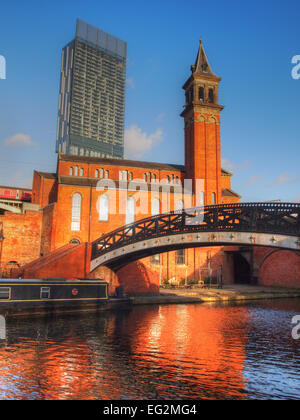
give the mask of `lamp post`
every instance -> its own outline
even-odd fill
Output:
[[[5,238],[3,234],[3,222],[0,222],[0,278],[2,278],[2,254],[3,242]]]

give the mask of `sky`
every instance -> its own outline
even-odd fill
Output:
[[[0,79],[0,185],[31,187],[33,170],[55,172],[57,155],[55,149],[61,50],[75,35],[76,18],[79,18],[127,42],[127,71],[125,125],[125,137],[126,157],[140,160],[179,164],[184,164],[184,143],[183,120],[180,116],[184,103],[183,85],[190,74],[190,67],[195,61],[201,37],[213,72],[222,78],[219,90],[219,103],[225,106],[221,116],[221,147],[223,168],[233,172],[232,189],[242,195],[242,201],[265,201],[269,200],[300,201],[300,79],[292,78],[292,58],[300,53],[300,0],[270,0],[245,2],[228,0],[211,2],[203,1],[191,2],[162,0],[158,1],[115,0],[111,2],[96,0],[54,0],[50,2],[11,0],[0,5],[0,55],[6,59],[6,79]]]

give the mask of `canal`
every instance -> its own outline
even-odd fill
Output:
[[[300,314],[300,299],[286,299],[236,305],[189,304],[185,305],[137,306],[129,310],[93,315],[60,317],[44,319],[18,320],[7,320],[6,339],[0,340],[0,399],[255,399],[300,399],[300,341],[292,338],[292,317]]]

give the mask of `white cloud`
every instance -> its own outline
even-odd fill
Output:
[[[3,141],[4,146],[10,147],[13,146],[17,146],[15,147],[22,146],[34,146],[35,144],[29,135],[23,134],[24,133],[19,133],[7,138]]]
[[[233,172],[236,167],[234,163],[228,159],[226,158],[222,158],[221,161],[222,168],[231,172]]]
[[[127,85],[133,89],[135,88],[134,80],[131,76],[130,78],[127,78],[126,81]]]
[[[222,158],[221,161],[222,168],[231,172],[239,172],[243,170],[247,170],[251,168],[252,165],[250,161],[247,160],[241,163],[237,164],[227,158]]]
[[[149,135],[141,130],[137,125],[132,125],[127,129],[125,131],[124,141],[125,145],[125,158],[130,159],[138,159],[142,157],[148,153],[153,147],[160,143],[163,139],[163,133],[161,129],[157,129],[154,133]]]
[[[156,118],[157,121],[160,122],[164,120],[166,116],[166,114],[162,112],[163,113],[158,114]]]
[[[264,178],[265,175],[259,174],[257,175],[253,175],[250,177],[248,179],[246,183],[248,186],[249,184],[249,186],[254,184],[260,181]]]
[[[288,175],[288,171],[285,171],[285,172],[278,176],[274,181],[267,185],[267,187],[272,187],[288,183],[291,183],[296,181],[300,179],[300,175],[296,177],[291,177]]]

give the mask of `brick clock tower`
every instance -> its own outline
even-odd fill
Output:
[[[184,110],[181,115],[184,119],[185,133],[185,179],[193,179],[193,192],[195,193],[196,184],[195,180],[200,179],[204,180],[204,191],[197,189],[198,203],[208,205],[222,202],[221,173],[220,127],[220,113],[223,108],[218,102],[218,85],[221,79],[214,74],[210,66],[202,44],[201,39],[198,53],[195,64],[191,66],[192,74],[183,86],[186,100]]]

